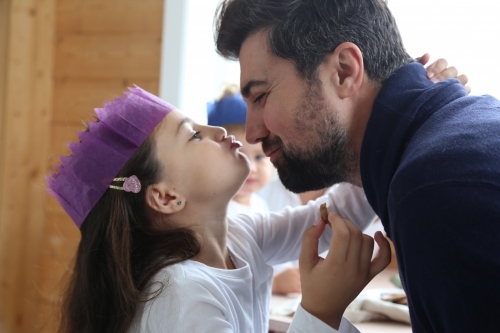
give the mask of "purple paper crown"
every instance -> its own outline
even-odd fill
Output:
[[[83,131],[78,133],[80,141],[68,144],[72,156],[59,157],[61,166],[57,166],[57,172],[51,174],[51,178],[47,177],[48,191],[53,195],[79,228],[86,217],[133,154],[165,116],[176,108],[167,102],[136,86],[124,93],[124,97],[116,98],[114,102],[105,102],[105,107],[95,109],[97,120],[88,124],[88,131]]]

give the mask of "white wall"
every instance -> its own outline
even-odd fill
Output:
[[[216,8],[219,0],[166,0],[164,38],[162,46],[162,71],[160,81],[160,96],[178,107],[199,123],[206,123],[206,103],[219,97],[226,83],[239,83],[239,63],[235,61],[227,61],[215,52],[213,33],[213,20]]]
[[[388,5],[395,16],[408,52],[415,58],[429,51],[433,60],[444,57],[462,73],[468,74],[472,94],[490,94],[500,98],[500,67],[499,63],[500,57],[500,2],[489,0],[420,0],[416,1],[404,0],[391,0]],[[226,83],[239,83],[239,62],[228,61],[216,54],[213,37],[213,18],[219,0],[167,0],[165,8],[165,20],[162,63],[161,69],[160,96],[184,111],[200,123],[206,123],[206,103],[218,97]]]
[[[490,94],[500,99],[500,2],[492,0],[421,0],[417,1],[399,0],[389,0],[389,7],[396,19],[406,47],[411,56],[417,57],[429,51],[433,60],[443,57],[448,60],[449,64],[454,66],[469,77],[469,84],[472,89],[472,94]]]

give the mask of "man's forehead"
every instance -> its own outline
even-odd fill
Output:
[[[243,88],[249,81],[258,80],[265,80],[268,75],[269,69],[274,59],[269,48],[267,41],[267,34],[264,29],[249,36],[243,43],[239,54],[240,70],[241,68],[240,85]]]

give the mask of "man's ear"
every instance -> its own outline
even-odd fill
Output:
[[[165,184],[155,184],[147,187],[145,196],[147,205],[154,210],[160,213],[165,214],[172,214],[180,211],[184,208],[185,204],[185,199],[178,191],[172,190]]]
[[[341,99],[353,96],[358,90],[363,82],[364,74],[363,56],[360,50],[355,44],[348,42],[344,42],[337,47],[331,54],[327,56],[321,65],[321,71],[327,75],[327,82],[334,86],[336,92]]]

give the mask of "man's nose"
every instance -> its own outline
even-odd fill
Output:
[[[269,135],[269,131],[266,126],[264,122],[263,115],[261,111],[250,111],[250,108],[247,112],[246,123],[246,141],[251,144],[255,144],[261,141]]]

